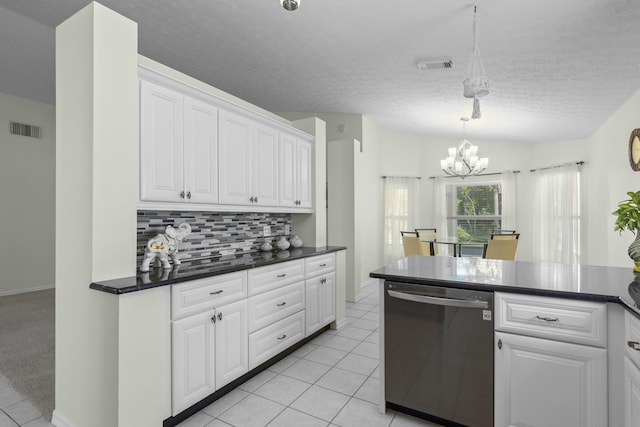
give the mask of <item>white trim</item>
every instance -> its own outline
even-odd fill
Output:
[[[67,420],[61,415],[60,414],[58,410],[57,409],[53,411],[52,417],[51,424],[57,427],[75,427],[72,423]]]
[[[185,211],[225,212],[242,213],[248,212],[257,213],[313,213],[313,209],[309,208],[300,208],[298,209],[290,207],[258,206],[231,205],[213,204],[205,204],[165,202],[158,202],[138,201],[137,206],[137,210],[168,211],[177,211],[175,210]]]
[[[335,321],[331,326],[331,329],[336,330],[340,330],[345,327],[347,326],[347,321],[346,317],[339,321]]]
[[[54,284],[49,284],[51,285],[46,285],[24,289],[15,290],[7,291],[0,292],[0,297],[5,296],[18,294],[32,292],[50,289],[56,288]]]

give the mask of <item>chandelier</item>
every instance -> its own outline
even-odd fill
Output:
[[[289,11],[293,11],[297,10],[300,5],[301,1],[302,0],[280,0],[280,2],[284,9],[288,10]]]
[[[478,40],[478,35],[476,22],[477,10],[477,6],[474,2],[473,38],[473,49],[470,58],[467,74],[468,77],[463,81],[464,91],[464,97],[474,99],[472,117],[472,119],[479,119],[481,115],[479,99],[489,93],[489,82],[480,55]]]
[[[460,119],[463,123],[463,138],[458,147],[452,147],[448,149],[448,157],[440,161],[441,169],[448,175],[463,178],[470,176],[476,175],[482,172],[487,168],[489,160],[487,157],[479,158],[478,153],[478,146],[474,145],[465,138],[466,130],[466,123],[469,119],[467,116]]]

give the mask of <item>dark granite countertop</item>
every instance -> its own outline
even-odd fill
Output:
[[[640,318],[640,274],[635,274],[632,267],[627,268],[533,262],[493,260],[471,257],[442,257],[410,256],[370,273],[369,277],[404,282],[480,290],[497,291],[605,302],[621,303]]]
[[[304,247],[281,251],[247,253],[240,255],[232,255],[194,261],[185,261],[169,270],[156,267],[151,269],[148,273],[139,273],[135,276],[97,282],[90,284],[90,288],[96,290],[114,294],[122,294],[204,278],[263,266],[335,252],[347,249],[344,247],[327,246],[318,248],[310,247]]]

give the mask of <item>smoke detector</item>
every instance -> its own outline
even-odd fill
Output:
[[[444,69],[450,69],[454,68],[454,64],[452,58],[448,57],[431,57],[429,58],[424,58],[416,60],[416,64],[419,70]]]

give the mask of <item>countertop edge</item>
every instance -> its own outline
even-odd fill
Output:
[[[98,291],[113,295],[121,295],[156,288],[221,275],[291,261],[342,251],[348,248],[340,246],[328,246],[319,248],[307,248],[308,251],[315,249],[315,251],[282,259],[272,259],[261,262],[257,261],[245,264],[223,267],[211,272],[196,273],[181,277],[177,277],[154,281],[142,284],[138,283],[138,279],[146,273],[139,273],[135,276],[130,276],[121,278],[91,282],[88,288]]]

